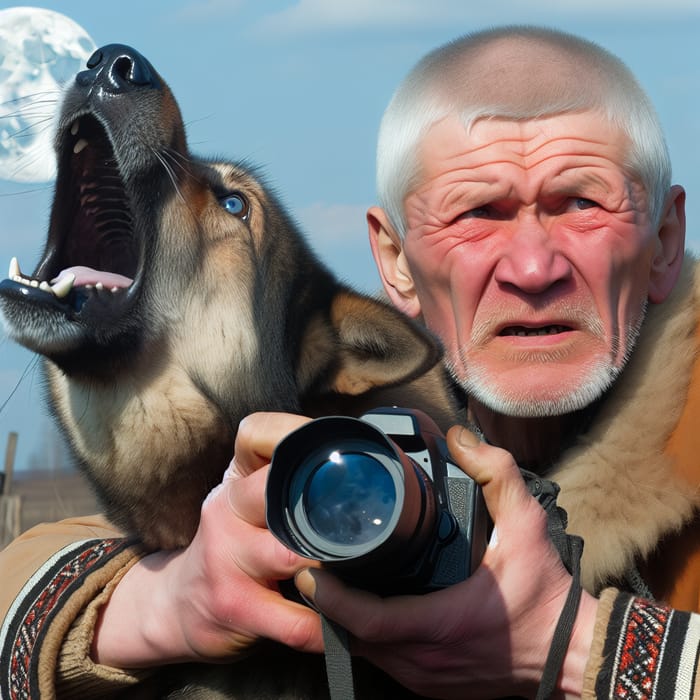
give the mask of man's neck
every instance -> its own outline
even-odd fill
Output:
[[[559,416],[526,418],[509,416],[497,413],[471,398],[468,405],[468,419],[478,426],[489,443],[507,450],[512,454],[520,467],[539,473],[546,473],[558,459],[563,451],[570,446],[577,436],[587,429],[595,407],[588,407],[580,411]]]

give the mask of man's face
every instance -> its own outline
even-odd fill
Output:
[[[644,314],[649,287],[649,272],[657,240],[647,215],[648,201],[643,188],[624,173],[627,139],[594,112],[523,122],[484,120],[475,123],[469,135],[454,117],[435,124],[423,140],[419,154],[421,182],[405,199],[407,230],[403,250],[425,322],[444,342],[453,375],[469,393],[494,410],[512,415],[555,415],[583,407],[598,397],[622,368]]]

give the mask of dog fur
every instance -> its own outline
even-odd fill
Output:
[[[237,425],[249,412],[282,409],[314,416],[332,414],[358,415],[371,407],[394,404],[424,409],[445,430],[457,415],[444,379],[439,345],[431,335],[384,302],[358,293],[340,282],[314,256],[288,214],[254,168],[242,163],[197,158],[188,150],[180,109],[164,80],[144,58],[130,48],[113,44],[98,51],[64,94],[56,141],[59,169],[46,249],[31,278],[18,271],[0,285],[0,304],[11,337],[44,357],[50,406],[86,476],[92,481],[110,518],[151,549],[186,546],[196,530],[202,499],[220,480],[231,457]],[[276,648],[237,663],[235,671],[217,668],[169,670],[167,688],[159,680],[142,691],[153,698],[172,690],[174,697],[323,697],[327,694],[321,661]],[[77,276],[72,288],[57,295],[49,288],[66,268]],[[376,697],[398,697],[396,689],[386,690],[371,676]],[[236,692],[212,688],[233,685]]]

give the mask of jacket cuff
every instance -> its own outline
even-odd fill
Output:
[[[66,633],[59,651],[56,669],[56,691],[59,698],[69,700],[73,698],[84,699],[94,697],[100,698],[138,683],[152,674],[154,669],[118,669],[95,663],[91,657],[91,649],[100,609],[109,599],[114,589],[125,574],[140,558],[135,552],[125,551],[125,557],[116,558],[112,565],[105,567],[99,582],[95,582],[102,591],[94,597],[78,615]]]
[[[139,676],[126,672],[100,667],[90,661],[89,653],[99,608],[107,599],[122,576],[144,553],[134,542],[123,538],[97,538],[70,543],[45,562],[24,585],[14,601],[0,630],[0,654],[7,662],[3,661],[0,682],[0,696],[50,700],[58,695],[62,698],[78,697],[87,698],[86,690],[91,686],[96,687],[95,695],[104,695],[105,683],[109,686],[134,684]]]
[[[700,643],[700,615],[676,610],[655,602],[610,589],[602,592],[594,633],[594,640],[584,678],[584,698],[644,697],[649,698],[695,698],[698,691],[697,662]]]

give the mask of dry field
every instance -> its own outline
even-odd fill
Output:
[[[97,502],[88,485],[78,472],[70,470],[42,471],[33,470],[16,470],[12,476],[11,489],[11,497],[20,496],[20,508],[19,527],[22,532],[40,522],[59,520],[70,516],[91,514],[100,511]],[[0,548],[6,544],[12,533],[3,532],[3,524],[0,520]]]

